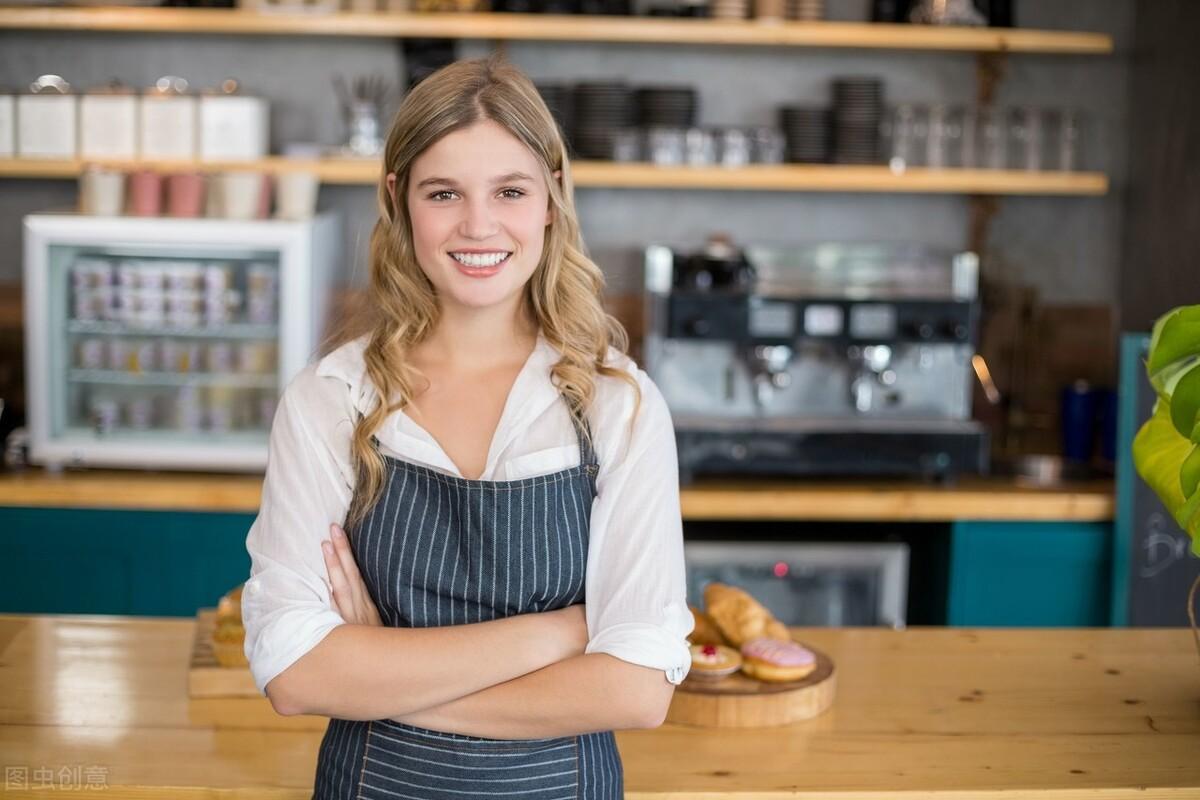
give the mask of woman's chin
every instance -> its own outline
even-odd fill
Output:
[[[464,291],[456,288],[443,293],[443,298],[457,306],[467,309],[482,310],[513,304],[519,297],[519,292],[502,291],[498,287],[489,291]]]

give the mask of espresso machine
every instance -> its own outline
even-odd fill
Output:
[[[700,475],[904,476],[938,480],[987,471],[988,443],[985,427],[970,418],[978,321],[978,258],[971,252],[944,252],[911,245],[833,243],[735,248],[727,238],[713,237],[701,251],[686,254],[658,244],[644,250],[645,310],[644,366],[668,402],[676,430],[681,481]]]

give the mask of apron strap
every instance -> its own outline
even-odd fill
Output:
[[[580,454],[580,465],[594,467],[590,472],[593,476],[597,473],[599,465],[595,451],[591,441],[591,430],[589,422],[585,418],[581,420],[577,419],[574,414],[569,414],[578,439]]]

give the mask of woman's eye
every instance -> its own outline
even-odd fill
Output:
[[[432,192],[428,197],[432,200],[453,200],[456,193],[449,190],[441,190],[436,192]],[[506,188],[506,190],[500,190],[500,195],[506,199],[514,200],[519,197],[524,197],[524,192],[515,188]]]

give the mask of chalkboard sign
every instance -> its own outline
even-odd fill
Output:
[[[1134,469],[1131,448],[1137,430],[1151,415],[1155,394],[1146,376],[1144,364],[1150,337],[1146,334],[1126,334],[1122,337],[1120,375],[1117,520],[1114,557],[1113,624],[1137,627],[1163,627],[1188,626],[1187,599],[1189,589],[1200,572],[1200,560],[1191,551],[1191,540]]]

